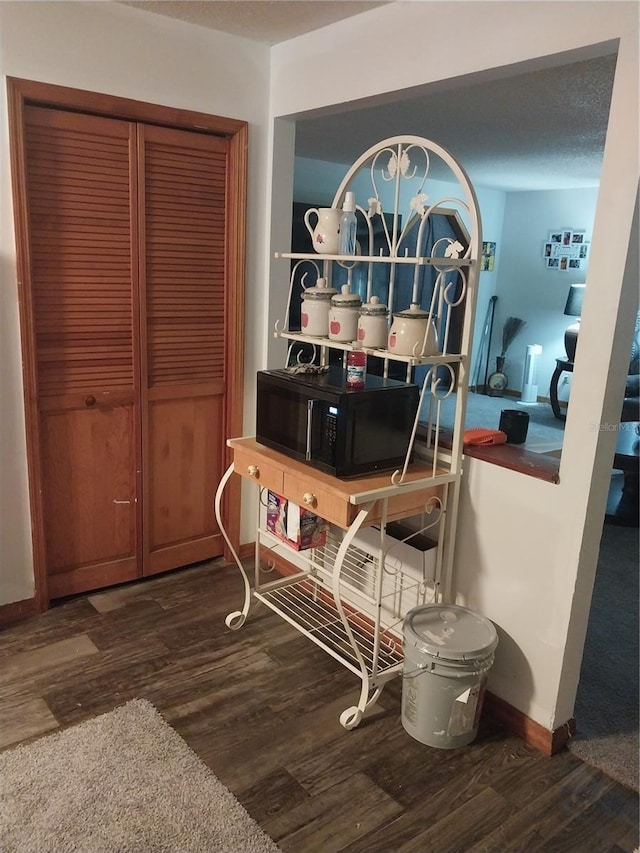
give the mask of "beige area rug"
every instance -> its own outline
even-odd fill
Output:
[[[0,754],[0,850],[4,853],[185,853],[282,853],[275,843],[265,834],[228,789],[224,787],[147,700],[135,699],[114,711]]]

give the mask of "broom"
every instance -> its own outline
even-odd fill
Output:
[[[509,347],[515,338],[526,324],[525,321],[517,317],[507,317],[503,327],[501,357],[505,357]]]

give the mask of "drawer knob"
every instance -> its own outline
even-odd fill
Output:
[[[315,507],[317,501],[316,496],[312,493],[304,493],[302,499],[303,505]]]
[[[247,472],[249,476],[254,477],[259,477],[260,472],[258,467],[254,465],[249,465],[247,469]]]

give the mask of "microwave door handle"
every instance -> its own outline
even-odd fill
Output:
[[[313,399],[309,399],[307,402],[307,417],[306,440],[306,448],[305,457],[306,461],[311,461],[312,457],[312,434],[313,412],[314,406],[317,401]]]

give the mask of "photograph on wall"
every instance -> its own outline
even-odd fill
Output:
[[[563,229],[549,232],[548,239],[543,243],[542,254],[545,266],[549,269],[564,271],[579,269],[583,266],[582,261],[587,259],[589,242],[585,230]]]
[[[481,267],[481,271],[493,271],[494,269],[496,246],[496,242],[483,242],[482,246]]]

